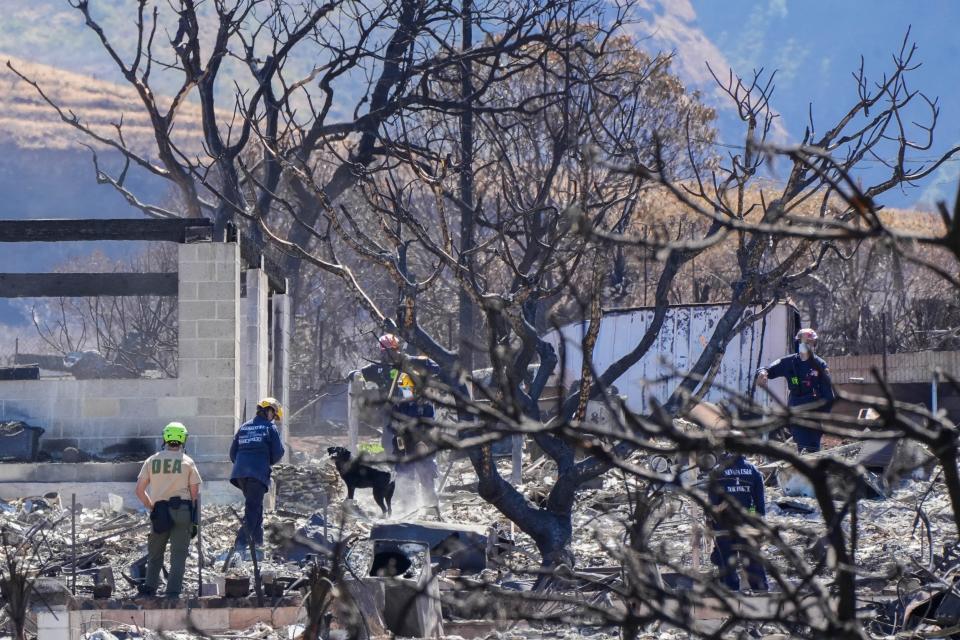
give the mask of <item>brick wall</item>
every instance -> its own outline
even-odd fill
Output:
[[[60,450],[69,444],[94,454],[137,448],[148,451],[157,450],[161,428],[169,421],[178,420],[186,424],[191,434],[187,451],[198,460],[221,461],[227,459],[230,442],[240,415],[240,376],[237,370],[240,347],[240,260],[238,244],[230,243],[179,244],[179,345],[178,378],[155,380],[50,380],[0,381],[0,418],[7,420],[18,419],[45,428],[43,448]]]

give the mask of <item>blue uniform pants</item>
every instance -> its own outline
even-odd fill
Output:
[[[747,573],[750,588],[757,591],[768,591],[768,582],[766,573],[762,564],[754,560],[745,550],[750,544],[741,536],[724,534],[715,536],[715,548],[711,555],[711,559],[718,567],[720,575],[727,587],[733,591],[738,591],[740,587],[740,579],[737,567],[737,557],[742,560]]]
[[[263,501],[268,488],[261,481],[251,478],[239,478],[235,481],[244,494],[245,502],[244,523],[237,535],[236,546],[245,549],[249,547],[246,532],[248,531],[257,547],[263,546]]]
[[[812,453],[820,451],[821,447],[822,430],[795,425],[790,425],[790,430],[799,453]]]

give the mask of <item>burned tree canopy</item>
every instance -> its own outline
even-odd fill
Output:
[[[861,66],[834,121],[813,122],[796,145],[772,141],[774,74],[712,70],[720,93],[740,118],[742,139],[717,153],[713,108],[672,74],[670,55],[650,55],[624,31],[633,7],[586,0],[449,4],[400,0],[370,6],[351,0],[311,3],[172,3],[169,11],[142,0],[133,12],[137,36],[109,32],[88,2],[73,4],[149,114],[157,149],[149,158],[124,144],[122,122],[109,138],[45,96],[42,84],[24,76],[67,124],[123,156],[125,163],[169,180],[176,190],[176,207],[139,202],[121,172],[107,172],[94,153],[97,177],[153,217],[211,218],[217,233],[235,223],[256,249],[284,266],[291,285],[303,368],[324,381],[360,366],[382,331],[400,334],[410,354],[433,358],[442,373],[421,383],[441,411],[385,417],[421,435],[423,460],[440,450],[465,450],[471,491],[529,544],[511,569],[531,577],[530,619],[552,617],[547,602],[568,604],[557,619],[576,613],[635,637],[661,624],[709,638],[768,624],[785,633],[828,638],[865,638],[859,589],[868,577],[898,590],[906,572],[948,586],[960,513],[957,429],[945,412],[900,402],[881,378],[882,397],[839,396],[878,412],[872,420],[789,405],[754,385],[727,389],[717,376],[730,343],[786,301],[800,299],[802,308],[826,309],[809,291],[830,264],[857,274],[877,263],[901,278],[907,263],[929,289],[957,291],[958,206],[942,205],[937,232],[920,234],[896,228],[880,211],[885,193],[923,181],[959,151],[952,148],[916,170],[911,157],[931,147],[939,115],[938,103],[911,86],[917,51],[906,38],[883,75],[871,80]],[[791,423],[816,428],[837,441],[912,441],[940,471],[908,496],[925,531],[927,558],[899,560],[877,571],[863,565],[861,501],[898,490],[905,468],[876,479],[859,458],[800,454],[779,432]],[[618,566],[607,601],[577,599],[583,565],[576,546],[586,507],[598,518],[616,511],[595,553]],[[764,570],[775,590],[760,608],[701,570],[704,539],[731,542],[720,554]],[[650,320],[614,360],[595,357],[606,309],[638,301],[640,276]],[[672,305],[686,296],[723,307],[682,364],[671,359]],[[798,508],[778,494],[777,509],[733,499],[727,471],[736,467],[764,496],[761,473],[785,471],[807,494]],[[642,414],[622,405],[616,383],[652,353],[665,359],[657,382],[670,390]],[[543,468],[533,488],[508,479],[493,445],[519,435]],[[183,154],[173,134],[181,107],[190,99],[200,103],[205,153]],[[687,552],[669,544],[664,528],[681,509],[693,525]],[[862,300],[854,320],[831,308],[836,327],[875,327],[873,302]],[[152,74],[160,67],[182,79],[172,97],[160,99],[151,88]],[[572,321],[582,329],[576,345],[546,338]],[[706,632],[693,612],[721,611],[728,621]],[[724,391],[724,405],[703,413],[702,397],[711,387]],[[936,492],[943,522],[933,523],[921,503]],[[860,171],[868,158],[893,158],[880,173]],[[570,347],[580,351],[576,379],[565,379]],[[844,278],[835,288],[863,291],[873,285]],[[804,522],[777,520],[790,509],[809,512]],[[608,420],[589,421],[588,407],[602,407]],[[902,610],[888,626],[892,633],[904,628]],[[616,495],[589,495],[598,482]],[[954,386],[957,372],[939,372]]]

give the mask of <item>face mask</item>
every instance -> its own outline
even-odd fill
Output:
[[[799,345],[798,349],[798,353],[802,355],[806,355],[810,353],[810,349],[806,343],[801,342]]]

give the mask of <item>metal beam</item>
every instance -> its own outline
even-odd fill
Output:
[[[208,240],[212,238],[213,224],[211,220],[199,218],[184,219],[64,219],[8,220],[0,221],[0,242],[58,242],[114,240],[165,241],[181,243],[193,241]]]
[[[6,273],[0,275],[0,298],[35,297],[82,297],[105,296],[142,296],[146,295],[173,296],[178,295],[178,273]]]
[[[118,240],[163,241],[185,243],[212,240],[214,226],[212,220],[201,218],[183,219],[58,219],[8,220],[0,221],[0,242],[57,242]],[[286,293],[286,280],[279,265],[268,256],[264,256],[248,236],[242,235],[240,239],[242,257],[248,268],[264,268],[267,273],[272,293]]]

